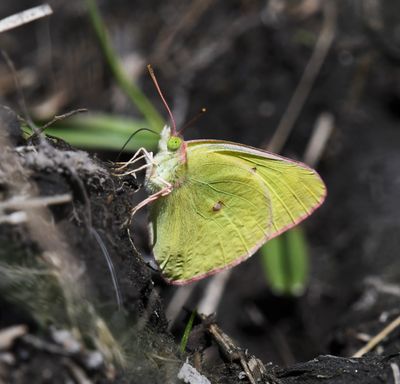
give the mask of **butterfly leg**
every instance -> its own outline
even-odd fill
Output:
[[[145,158],[152,159],[153,155],[152,156],[152,152],[148,152],[144,147],[142,147],[138,149],[132,157],[131,159],[126,162],[119,162],[116,164],[122,164],[122,166],[116,169],[121,169],[125,168],[131,164],[134,163],[140,159]]]
[[[164,180],[162,181],[164,181],[166,185],[164,188],[157,192],[151,195],[144,200],[138,204],[131,210],[127,228],[128,236],[130,242],[135,252],[135,253],[139,254],[138,250],[134,244],[133,237],[131,234],[130,229],[133,218],[133,217],[137,211],[152,202],[163,196],[165,196],[172,192],[172,184],[169,183]]]
[[[146,169],[153,165],[151,163],[147,163],[139,167],[129,171],[125,172],[121,174],[118,175],[120,176],[124,176],[131,175],[136,178],[136,173],[144,169]]]
[[[136,173],[139,171],[147,168],[154,164],[153,158],[153,154],[152,152],[148,152],[144,147],[138,149],[131,159],[127,162],[121,163],[122,165],[120,167],[116,168],[116,171],[119,172],[125,169],[129,166],[133,164],[134,164],[140,160],[145,159],[146,163],[145,165],[139,167],[132,170],[126,171],[118,174],[119,176],[123,176],[132,175],[136,178]]]
[[[151,195],[141,202],[134,207],[131,211],[131,215],[130,222],[132,221],[132,218],[135,213],[140,209],[145,206],[161,197],[166,196],[170,193],[171,193],[173,189],[171,184],[166,181],[162,179],[166,186],[162,189],[155,193]]]
[[[145,162],[149,162],[153,163],[153,154],[152,152],[148,152],[144,147],[140,147],[135,153],[127,162],[121,162],[116,164],[122,164],[120,167],[116,168],[116,172],[124,169],[140,160],[144,158],[147,161]]]

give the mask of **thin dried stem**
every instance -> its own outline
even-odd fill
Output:
[[[355,353],[352,357],[358,358],[363,356],[365,354],[370,351],[374,348],[380,343],[391,333],[397,328],[400,326],[400,316],[398,316],[382,330],[376,335],[362,348]]]
[[[18,13],[7,17],[1,20],[0,21],[0,33],[13,29],[33,21],[47,16],[51,15],[53,12],[51,8],[48,4],[42,4],[44,5],[37,6]]]
[[[43,207],[52,205],[63,204],[67,203],[72,201],[72,197],[71,194],[64,194],[60,195],[53,196],[35,197],[23,197],[19,196],[5,201],[0,203],[0,210],[9,209],[26,209],[38,207]]]
[[[80,109],[73,110],[61,115],[57,115],[51,120],[44,125],[40,128],[36,130],[29,139],[31,140],[32,139],[40,134],[44,131],[50,126],[59,121],[63,120],[79,113],[83,113],[88,112],[88,110],[84,108],[80,108]]]

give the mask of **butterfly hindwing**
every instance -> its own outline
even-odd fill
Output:
[[[260,176],[255,175],[251,167],[239,159],[219,153],[191,151],[188,147],[187,178],[184,183],[169,194],[155,202],[151,210],[154,239],[154,255],[165,278],[177,284],[200,278],[217,271],[236,264],[252,255],[258,247],[266,241],[270,234],[271,222],[271,210],[269,192]]]
[[[325,195],[325,186],[316,172],[304,165],[254,148],[227,142],[210,140],[187,141],[187,161],[186,180],[169,194],[154,203],[151,212],[154,237],[154,255],[165,278],[172,283],[181,284],[204,277],[217,271],[237,264],[249,257],[266,241],[296,224],[307,216],[322,203]]]

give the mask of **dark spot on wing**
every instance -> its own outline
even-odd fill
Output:
[[[223,203],[222,201],[219,201],[217,202],[213,205],[212,210],[215,212],[220,211],[222,209]]]

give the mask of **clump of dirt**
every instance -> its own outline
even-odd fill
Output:
[[[3,377],[6,382],[25,383],[33,376],[35,382],[61,382],[83,370],[93,379],[118,377],[129,358],[135,358],[135,366],[128,366],[133,383],[165,378],[165,371],[157,364],[160,373],[155,374],[152,353],[175,362],[163,366],[175,366],[178,359],[172,340],[166,331],[166,321],[159,297],[153,286],[149,269],[138,255],[134,253],[127,235],[126,224],[131,207],[132,185],[128,187],[111,173],[109,165],[91,157],[85,152],[72,149],[63,142],[40,138],[16,148],[4,134],[1,144],[1,191],[2,197],[0,243],[1,304],[0,329],[23,324],[28,326],[8,352],[8,361],[1,363]],[[118,288],[113,285],[113,277],[106,257],[110,258]],[[68,333],[61,344],[56,336],[63,330]],[[2,120],[2,127],[7,128],[8,120]],[[69,344],[76,345],[72,351]]]

